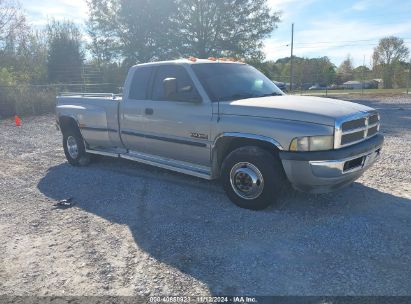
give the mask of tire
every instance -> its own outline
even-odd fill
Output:
[[[89,164],[90,160],[90,155],[86,151],[84,141],[79,131],[70,129],[63,133],[63,146],[65,155],[69,163],[74,166],[85,166]]]
[[[286,179],[281,162],[277,157],[265,150],[256,146],[246,146],[233,150],[225,159],[222,165],[221,176],[223,187],[227,195],[233,203],[242,208],[257,210],[265,209],[270,205],[275,203],[277,198],[281,191]]]

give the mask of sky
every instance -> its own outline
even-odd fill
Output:
[[[268,60],[274,60],[284,57],[290,56],[291,24],[294,23],[294,56],[314,58],[315,57],[328,56],[334,64],[339,65],[349,54],[353,59],[354,66],[365,65],[370,66],[373,49],[381,38],[392,35],[402,38],[411,51],[411,0],[346,0],[342,1],[334,0],[266,0],[272,10],[281,12],[281,21],[268,39],[264,40],[264,51]],[[29,21],[33,26],[40,27],[44,25],[52,18],[59,19],[70,19],[84,28],[88,13],[86,0],[19,0],[28,17]]]

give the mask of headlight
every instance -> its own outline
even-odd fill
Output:
[[[301,137],[295,138],[291,141],[290,148],[289,146],[290,151],[314,151],[329,150],[333,149],[334,145],[334,137],[332,136],[311,136],[309,137]]]

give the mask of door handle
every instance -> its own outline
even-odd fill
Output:
[[[145,110],[145,114],[148,115],[152,115],[154,112],[152,108],[146,108]]]

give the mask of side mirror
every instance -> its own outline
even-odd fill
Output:
[[[186,86],[181,88],[180,91],[180,92],[184,93],[191,92],[192,90],[192,86],[188,85]]]
[[[163,86],[166,98],[171,98],[171,99],[175,98],[177,91],[177,82],[176,78],[167,78],[163,80]]]
[[[202,98],[198,96],[199,97],[196,97],[190,100],[190,102],[195,103],[202,103],[203,102]]]

